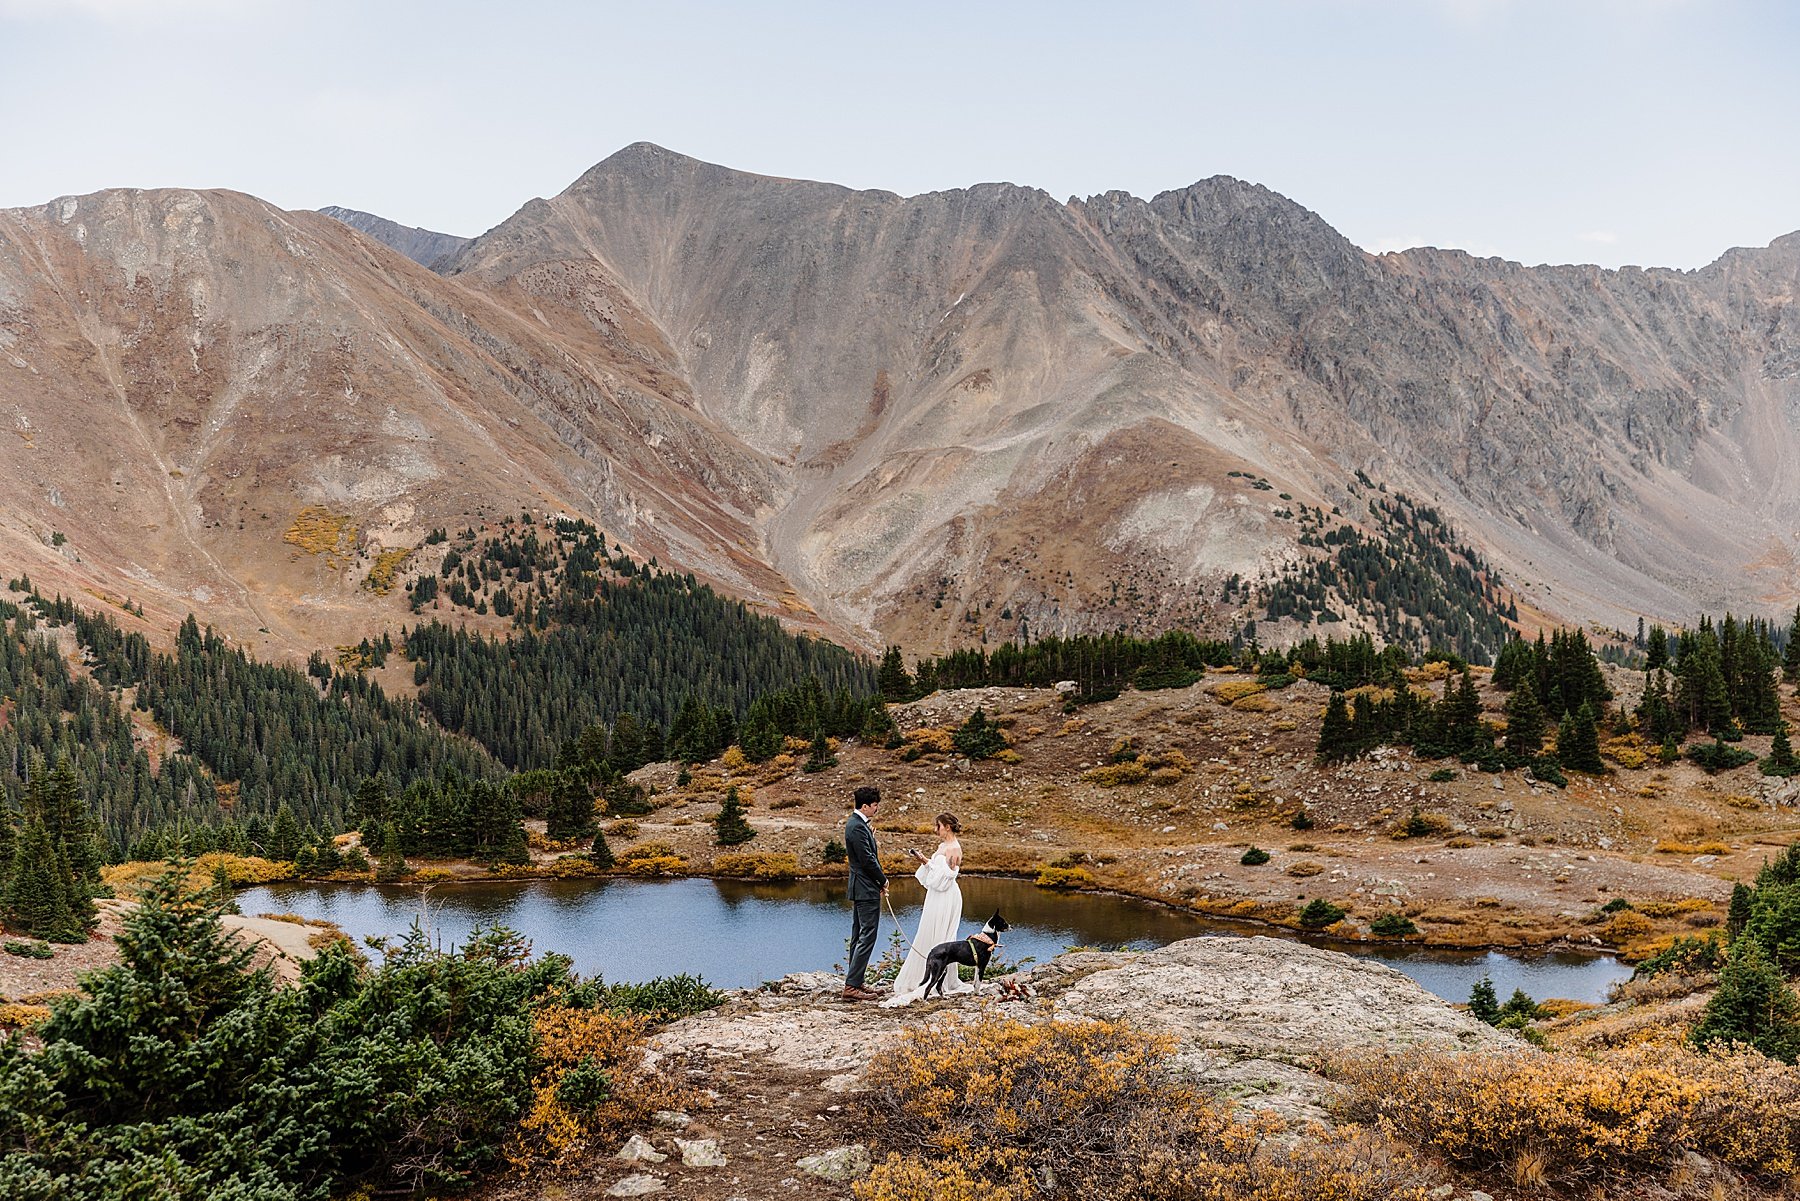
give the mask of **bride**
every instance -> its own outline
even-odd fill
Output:
[[[916,850],[910,851],[921,863],[914,876],[927,891],[924,907],[911,949],[893,985],[893,995],[881,1004],[885,1007],[901,1007],[923,996],[928,954],[936,945],[957,939],[962,917],[962,898],[957,879],[962,862],[962,849],[958,840],[960,824],[954,813],[944,812],[936,817],[936,831],[941,842],[935,854],[927,858]],[[945,994],[973,991],[972,985],[964,984],[953,973],[945,983]]]

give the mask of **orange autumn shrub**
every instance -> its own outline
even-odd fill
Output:
[[[647,1120],[656,1110],[681,1108],[692,1101],[677,1084],[644,1065],[648,1019],[641,1016],[552,1005],[532,1014],[535,1070],[529,1103],[507,1156],[515,1168],[524,1169],[537,1160],[555,1160],[597,1136],[614,1134]]]
[[[987,1017],[907,1030],[899,1045],[877,1055],[867,1070],[862,1106],[888,1159],[854,1189],[858,1201],[918,1201],[945,1196],[996,1201],[1087,1199],[1113,1201],[1423,1201],[1422,1178],[1408,1155],[1366,1131],[1328,1132],[1313,1126],[1291,1139],[1285,1122],[1267,1111],[1248,1116],[1196,1089],[1172,1069],[1173,1042],[1117,1023],[1094,1021],[1020,1021]]]
[[[1673,1043],[1642,1043],[1589,1055],[1558,1053],[1446,1053],[1420,1049],[1329,1060],[1326,1072],[1347,1087],[1341,1116],[1374,1125],[1392,1137],[1434,1152],[1467,1171],[1503,1173],[1522,1186],[1650,1179],[1673,1168],[1688,1150],[1706,1154],[1766,1180],[1800,1184],[1800,1069],[1750,1054],[1710,1055]]]

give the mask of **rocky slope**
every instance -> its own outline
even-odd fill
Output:
[[[648,330],[569,343],[491,296],[434,275],[372,239],[318,213],[285,213],[251,197],[229,192],[115,191],[0,214],[0,403],[13,436],[0,445],[0,561],[57,592],[144,603],[149,626],[164,637],[189,609],[277,655],[348,641],[405,613],[398,595],[379,597],[365,585],[382,551],[416,549],[432,526],[474,524],[522,509],[586,514],[643,555],[677,559],[750,596],[780,597],[787,585],[739,547],[755,542],[750,520],[778,490],[778,477],[764,459],[683,402],[687,389]],[[637,320],[623,299],[614,310],[622,326]]]
[[[1146,201],[1117,192],[1066,202],[1002,183],[912,197],[734,172],[640,142],[442,258],[420,231],[333,209],[368,235],[232,193],[108,192],[0,214],[0,394],[18,433],[5,449],[8,562],[177,611],[193,605],[240,634],[271,628],[299,649],[308,605],[365,628],[399,617],[279,538],[303,507],[321,504],[356,526],[355,553],[411,546],[419,530],[525,506],[585,513],[633,545],[868,646],[896,639],[921,650],[1014,632],[1229,622],[1241,609],[1221,586],[1232,576],[1271,578],[1311,555],[1294,509],[1311,504],[1372,527],[1368,500],[1383,485],[1438,505],[1535,610],[1566,619],[1686,618],[1699,608],[1791,606],[1800,533],[1800,235],[1728,254],[1701,272],[1525,266],[1431,249],[1369,256],[1304,208],[1263,188],[1220,176]]]
[[[639,143],[604,161],[553,200],[533,202],[443,266],[453,274],[533,289],[532,276],[582,265],[637,296],[673,348],[703,410],[790,469],[795,489],[767,525],[769,555],[853,624],[938,638],[971,606],[1028,613],[1039,631],[1130,617],[1173,618],[1224,574],[1268,572],[1293,556],[1294,532],[1275,505],[1228,488],[1229,470],[1253,471],[1304,502],[1345,505],[1354,470],[1444,503],[1464,530],[1553,613],[1614,618],[1788,599],[1800,501],[1794,297],[1800,235],[1759,251],[1734,251],[1703,272],[1537,268],[1431,250],[1371,257],[1305,209],[1265,189],[1220,176],[1147,201],[1116,192],[1064,204],[1032,189],[998,184],[908,198],[734,172]]]
[[[427,267],[461,250],[472,239],[421,228],[402,225],[371,213],[335,206],[328,206],[317,211],[364,233],[419,264]]]

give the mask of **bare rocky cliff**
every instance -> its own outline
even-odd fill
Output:
[[[472,239],[421,228],[402,225],[374,214],[335,206],[328,206],[317,211],[366,234],[417,263],[429,267],[440,260],[452,256]]]
[[[301,645],[333,621],[373,625],[399,617],[359,589],[373,552],[413,546],[423,530],[527,508],[583,513],[636,549],[870,647],[892,639],[922,650],[1015,633],[1222,623],[1244,616],[1232,577],[1272,579],[1313,557],[1294,512],[1307,505],[1366,522],[1371,487],[1404,491],[1441,509],[1531,607],[1562,619],[1682,619],[1700,608],[1792,606],[1800,531],[1800,235],[1729,253],[1703,271],[1530,267],[1443,250],[1369,256],[1300,204],[1222,176],[1146,200],[1115,192],[1066,202],[1001,183],[911,197],[736,172],[640,142],[421,270],[413,231],[338,213],[356,227],[223,192],[108,192],[0,214],[0,403],[17,429],[5,448],[7,561],[62,573],[70,588],[133,596]],[[298,550],[282,536],[308,505],[345,517],[356,535],[349,559]]]
[[[1304,503],[1340,502],[1355,470],[1437,502],[1542,608],[1566,617],[1680,616],[1700,607],[1789,601],[1800,498],[1793,301],[1798,239],[1731,253],[1703,272],[1524,266],[1435,250],[1372,257],[1312,213],[1269,190],[1220,176],[1146,201],[1117,192],[1064,204],[1032,189],[998,184],[908,198],[734,172],[639,143],[602,162],[557,198],[533,203],[442,267],[455,276],[506,282],[552,263],[589,263],[640,301],[673,350],[702,410],[790,469],[794,489],[766,524],[768,555],[849,623],[948,641],[970,607],[1030,611],[1041,630],[1114,623],[1120,588],[1137,595],[1133,615],[1179,621],[1222,575],[1274,571],[1293,558],[1293,532],[1221,485],[1234,468],[1263,476]]]
[[[429,528],[492,520],[520,510],[583,513],[642,555],[675,558],[750,596],[780,597],[787,585],[739,548],[755,540],[749,518],[769,503],[780,481],[765,460],[682,403],[685,387],[652,341],[591,338],[574,348],[493,298],[441,278],[324,215],[286,212],[233,192],[119,191],[0,212],[0,405],[12,434],[0,448],[5,477],[0,559],[58,591],[146,603],[166,630],[190,608],[237,636],[280,653],[355,640],[354,634],[404,616],[397,596],[381,598],[364,585],[381,551],[417,548]]]

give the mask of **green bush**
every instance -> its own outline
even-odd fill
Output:
[[[603,987],[598,996],[597,1004],[608,1009],[619,1010],[647,1017],[656,1022],[666,1022],[714,1008],[723,1003],[724,994],[714,989],[702,978],[687,974],[657,978],[641,984],[615,984]]]
[[[0,950],[15,956],[42,960],[54,958],[55,952],[47,943],[39,941],[23,942],[9,940],[0,945]]]
[[[118,938],[122,962],[87,978],[87,994],[58,1002],[39,1031],[41,1051],[15,1036],[0,1042],[0,1195],[12,1201],[95,1201],[136,1198],[176,1201],[320,1201],[360,1184],[382,1192],[436,1191],[463,1186],[498,1163],[534,1094],[534,1016],[543,1006],[606,1003],[661,1014],[687,1010],[711,992],[684,978],[610,991],[577,979],[563,956],[533,960],[523,939],[502,929],[477,931],[463,948],[443,952],[416,930],[372,970],[343,942],[328,947],[304,967],[298,987],[280,987],[218,923],[223,899],[210,889],[191,894],[174,873],[150,883]]]
[[[1449,768],[1437,768],[1426,777],[1431,782],[1441,783],[1454,781],[1459,774],[1453,769]]]
[[[1686,756],[1709,774],[1730,770],[1756,761],[1757,756],[1752,752],[1729,746],[1722,740],[1716,739],[1712,744],[1700,744],[1687,747]]]
[[[1247,866],[1258,866],[1268,863],[1271,857],[1267,851],[1257,847],[1251,847],[1244,852],[1240,858],[1240,864]]]
[[[847,849],[840,840],[834,838],[827,840],[822,853],[822,862],[829,864],[843,863],[847,861]]]
[[[1419,934],[1419,928],[1411,919],[1400,913],[1391,911],[1379,915],[1371,922],[1370,931],[1378,937],[1389,938],[1398,938]]]
[[[1321,898],[1314,898],[1300,911],[1299,920],[1302,927],[1309,929],[1321,929],[1341,921],[1347,913],[1344,909]]]

